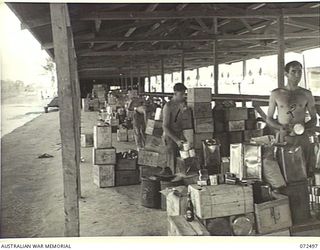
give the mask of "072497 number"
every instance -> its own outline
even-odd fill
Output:
[[[300,248],[307,249],[314,249],[318,248],[318,244],[300,244]]]

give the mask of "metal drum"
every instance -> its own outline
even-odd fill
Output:
[[[149,177],[142,176],[141,179],[141,205],[145,207],[152,208],[160,208],[161,204],[160,184],[160,182],[159,178],[153,176]]]

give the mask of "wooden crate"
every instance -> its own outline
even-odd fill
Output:
[[[213,133],[214,131],[214,125],[213,118],[209,117],[211,118],[202,118],[194,119],[194,127],[195,133]]]
[[[82,108],[84,111],[85,112],[89,112],[90,110],[90,106],[89,102],[87,98],[82,98]]]
[[[159,165],[158,161],[159,157],[159,153],[157,152],[150,151],[146,150],[140,150],[138,154],[138,164],[141,165],[147,166],[156,167]]]
[[[194,136],[194,145],[193,145],[195,149],[201,149],[202,147],[202,141],[209,139],[212,139],[213,137],[213,133],[209,132],[211,133],[195,133]]]
[[[93,165],[93,181],[98,187],[102,188],[107,187],[111,187],[115,186],[115,166],[113,165]]]
[[[197,185],[189,185],[189,191],[191,194],[191,199],[194,206],[194,210],[196,215],[201,219],[207,219],[250,213],[254,211],[253,196],[252,186],[243,186],[222,184],[215,186],[206,186],[200,187]]]
[[[211,104],[212,98],[212,89],[210,88],[188,88],[187,101],[190,102],[210,102]]]
[[[201,102],[197,102],[195,103],[188,103],[188,105],[192,110],[192,115],[194,119],[203,118],[212,118],[212,112],[211,103]]]
[[[221,160],[221,173],[224,174],[228,172],[230,172],[230,158],[228,157],[222,157]]]
[[[148,135],[158,136],[158,137],[162,136],[163,132],[162,125],[162,121],[148,119],[146,126],[145,134],[146,133]]]
[[[137,168],[137,159],[132,159],[120,158],[118,159],[117,160],[116,169],[117,171],[130,170],[136,170]]]
[[[112,130],[111,126],[94,126],[93,133],[94,147],[97,148],[108,148],[112,147]]]
[[[117,141],[120,142],[127,142],[128,140],[128,131],[129,130],[125,129],[121,128],[123,129],[118,129],[117,132]]]
[[[169,216],[173,216],[184,215],[186,211],[187,205],[187,187],[183,186],[176,187],[176,189],[180,191],[172,191],[167,194],[166,201],[166,205],[167,215]]]
[[[140,183],[140,178],[139,171],[137,170],[124,170],[122,171],[116,171],[115,176],[115,182],[116,186],[122,186],[135,185]]]
[[[245,129],[248,130],[256,130],[257,128],[257,121],[255,120],[246,120],[245,123]]]
[[[231,132],[236,131],[244,131],[245,129],[245,121],[243,120],[239,120],[241,121],[228,121],[226,125],[226,127],[227,131]]]
[[[93,145],[93,135],[92,133],[90,134],[81,134],[81,147],[92,147]]]
[[[231,107],[233,108],[228,108],[224,110],[224,115],[225,121],[234,121],[247,120],[248,118],[248,112],[247,108],[241,107]]]
[[[181,216],[168,216],[168,236],[208,236],[210,235],[206,228],[200,222],[196,217],[192,222],[188,222],[184,216],[180,215]]]
[[[192,109],[190,107],[186,107],[188,108],[184,109],[181,115],[182,124],[181,125],[183,130],[192,129],[193,129],[193,124]]]
[[[128,129],[128,142],[134,142],[135,141],[134,137],[134,133],[133,129]]]
[[[155,151],[160,153],[164,153],[165,151],[165,145],[164,141],[162,137],[158,137],[150,135],[146,135],[145,148],[147,150]]]
[[[200,168],[200,163],[198,158],[196,157],[191,157],[184,159],[179,158],[181,157],[177,157],[176,168],[176,173],[188,174],[188,172],[185,172],[189,170],[189,173],[193,172],[197,172]]]
[[[288,197],[280,194],[274,194],[275,200],[270,201],[259,204],[255,204],[255,212],[256,218],[257,230],[259,234],[265,234],[277,231],[284,229],[287,229],[292,226],[291,214],[290,210],[289,201]]]
[[[258,236],[291,236],[290,229],[288,228],[284,229],[278,231],[265,234],[261,234]]]
[[[242,143],[243,141],[243,132],[241,131],[237,131],[233,132],[230,132],[228,133],[229,145],[231,144],[238,143]]]
[[[116,163],[116,149],[114,148],[103,149],[99,149],[93,148],[93,164],[96,165],[115,165]]]

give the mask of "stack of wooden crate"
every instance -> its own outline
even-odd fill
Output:
[[[118,153],[117,155],[117,159],[115,177],[115,185],[118,186],[123,186],[139,184],[140,182],[139,170],[137,168],[137,158],[126,157],[122,157],[125,155],[122,153]],[[126,153],[129,154],[129,152]]]
[[[187,98],[187,105],[191,108],[194,128],[194,133],[193,148],[195,148],[197,155],[202,155],[201,151],[202,147],[202,140],[212,139],[214,130],[214,127],[212,111],[212,107],[211,103],[212,99],[212,92],[211,88],[189,88]]]
[[[95,184],[99,187],[110,187],[115,186],[115,175],[116,153],[116,149],[112,147],[112,135],[111,126],[99,125],[94,127],[93,136],[94,140],[93,157],[93,180]]]

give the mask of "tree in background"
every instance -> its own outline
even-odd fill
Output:
[[[56,69],[55,64],[52,58],[51,57],[47,57],[46,60],[46,64],[41,66],[44,69],[45,73],[43,74],[48,75],[49,75],[51,79],[50,89],[50,93],[52,91],[54,96],[55,96],[57,92],[56,81]],[[48,95],[47,92],[46,90],[46,95]]]

